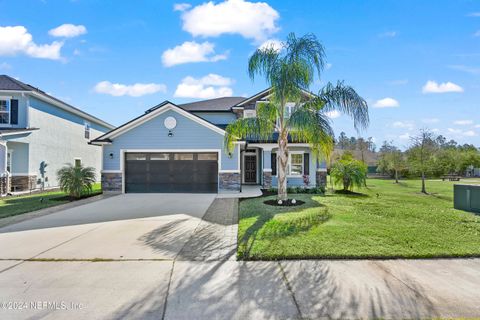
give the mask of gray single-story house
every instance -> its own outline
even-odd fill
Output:
[[[54,97],[35,87],[22,82],[7,75],[0,75],[0,195],[18,191],[26,191],[43,188],[53,188],[58,186],[56,171],[68,163],[73,164],[80,164],[95,167],[99,178],[102,159],[102,154],[98,147],[89,145],[89,141],[113,129],[112,125]]]
[[[138,192],[185,192],[212,193],[241,190],[241,186],[245,184],[260,185],[267,188],[277,185],[277,162],[276,151],[278,146],[273,136],[270,141],[245,140],[237,142],[235,149],[232,153],[226,152],[224,145],[225,129],[228,124],[241,117],[255,117],[257,104],[266,102],[271,94],[271,89],[267,89],[249,98],[239,97],[226,97],[178,105],[166,101],[148,110],[142,115],[89,142],[102,147],[103,161],[101,174],[103,191],[129,193]],[[289,143],[288,186],[300,186],[309,188],[326,184],[326,164],[315,159],[307,143]]]

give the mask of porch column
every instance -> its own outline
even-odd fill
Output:
[[[272,179],[271,158],[272,150],[271,148],[267,149],[265,148],[263,149],[262,150],[262,184],[265,189],[271,188],[272,184]]]
[[[7,167],[7,155],[8,151],[7,146],[5,141],[0,140],[0,195],[4,195],[8,193],[10,188],[9,186],[10,184],[10,178],[6,169]]]
[[[327,183],[327,165],[325,161],[320,162],[320,161],[317,160],[316,177],[316,186],[319,187],[326,187]]]

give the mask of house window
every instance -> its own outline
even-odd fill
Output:
[[[12,167],[12,154],[11,152],[7,152],[7,159],[6,168],[7,172],[11,173]]]
[[[90,139],[90,123],[86,122],[85,121],[84,130],[85,130],[84,133],[85,139]]]
[[[303,153],[293,153],[289,155],[288,168],[287,173],[288,171],[288,175],[295,176],[302,176],[304,171],[303,165],[304,161],[303,158]]]
[[[295,108],[295,103],[286,103],[285,108],[285,117],[288,118],[290,117],[293,112]]]
[[[77,158],[76,158],[74,162],[75,163],[75,167],[80,167],[82,164],[81,159]]]
[[[0,124],[10,124],[10,101],[8,100],[0,100]]]
[[[193,160],[193,156],[195,156],[191,153],[177,153],[175,154],[174,155],[174,160]]]
[[[256,110],[254,109],[247,109],[249,110],[244,110],[244,118],[252,118],[256,117]]]

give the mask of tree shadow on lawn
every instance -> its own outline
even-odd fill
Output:
[[[306,203],[302,205],[294,207],[277,207],[268,205],[261,202],[260,207],[257,206],[253,209],[257,212],[246,217],[252,217],[257,216],[256,221],[251,225],[247,229],[239,240],[238,247],[238,257],[244,259],[250,257],[250,253],[254,244],[258,237],[265,239],[280,239],[310,230],[313,227],[326,222],[330,219],[331,215],[327,207],[318,201],[312,198],[316,196],[311,194],[308,199],[304,199]],[[274,219],[276,216],[287,213],[299,213],[310,208],[316,208],[314,207],[322,208],[322,210],[306,213],[297,217],[289,217]],[[261,210],[264,205],[266,210]]]

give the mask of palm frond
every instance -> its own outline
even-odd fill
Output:
[[[331,126],[331,123],[328,117],[314,109],[308,107],[308,105],[301,105],[296,108],[288,120],[288,128],[293,141],[298,142],[302,142],[310,144],[311,149],[317,157],[325,156],[327,158],[329,157],[333,149],[333,130]]]
[[[267,119],[259,117],[254,118],[246,118],[238,119],[234,122],[228,125],[226,129],[225,128],[226,134],[224,140],[225,149],[231,152],[234,150],[235,142],[243,139],[250,138],[258,140],[267,140],[271,138],[275,129],[275,124]]]
[[[369,124],[368,103],[350,86],[344,85],[344,81],[338,81],[336,85],[334,85],[330,82],[321,89],[317,98],[312,101],[312,105],[314,105],[324,113],[330,112],[336,110],[350,117],[354,122],[354,126],[356,130],[367,128]]]

